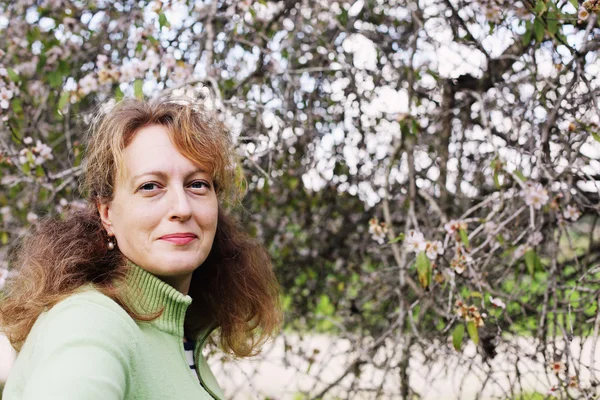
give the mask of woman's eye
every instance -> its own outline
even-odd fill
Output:
[[[155,183],[146,183],[140,187],[140,190],[146,191],[150,191],[155,189],[157,188],[157,184]]]
[[[210,185],[207,183],[203,181],[195,181],[190,184],[190,186],[191,188],[196,189],[210,189]]]

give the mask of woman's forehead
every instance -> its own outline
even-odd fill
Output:
[[[141,129],[137,132],[122,152],[122,166],[125,174],[130,179],[139,175],[157,173],[161,174],[176,173],[188,174],[194,172],[202,172],[208,174],[212,174],[213,170],[213,166],[208,163],[190,159],[188,155],[179,150],[173,142],[169,133],[166,127],[159,125],[152,125]]]

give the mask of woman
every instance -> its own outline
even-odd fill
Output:
[[[3,400],[30,399],[221,399],[223,395],[202,354],[202,348],[211,332],[218,329],[220,345],[224,351],[239,357],[254,354],[263,341],[276,330],[280,321],[278,286],[266,251],[240,229],[224,208],[237,200],[239,183],[234,162],[233,148],[223,125],[214,114],[199,105],[184,101],[164,98],[147,102],[131,99],[122,101],[100,115],[92,125],[87,146],[87,167],[84,181],[89,207],[72,213],[62,220],[50,219],[36,225],[17,251],[13,264],[16,272],[6,286],[6,297],[0,304],[0,325],[19,354],[6,384]],[[193,349],[193,357],[186,358],[186,349]]]

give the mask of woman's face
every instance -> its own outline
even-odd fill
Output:
[[[193,271],[205,261],[212,247],[218,221],[218,203],[211,175],[178,152],[171,141],[165,127],[153,124],[138,131],[131,142],[124,150],[124,178],[115,183],[114,198],[110,203],[98,205],[105,230],[114,235],[119,249],[130,260],[187,295]]]

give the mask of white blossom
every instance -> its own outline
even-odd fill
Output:
[[[486,221],[484,225],[484,232],[489,235],[491,235],[494,233],[498,226],[496,222],[492,221]]]
[[[79,91],[82,96],[84,96],[92,92],[94,92],[98,90],[99,86],[98,81],[94,75],[95,74],[88,74],[79,81]]]
[[[408,251],[412,251],[416,253],[426,250],[426,242],[422,233],[414,230],[410,230],[405,236],[405,246],[407,247]]]
[[[431,242],[426,242],[426,254],[429,259],[434,260],[439,256],[437,255],[441,255],[444,253],[444,249],[442,244],[441,241],[435,241]]]
[[[28,222],[31,224],[35,223],[39,218],[38,215],[33,212],[29,211],[31,212],[28,212],[27,217],[26,216]]]
[[[451,220],[451,221],[445,224],[444,227],[448,234],[453,234],[457,232],[461,229],[466,229],[467,227],[467,223],[463,221],[457,220]]]
[[[32,138],[28,136],[23,139],[23,143],[27,145],[31,144],[33,143],[33,139]]]
[[[384,244],[388,229],[385,223],[383,222],[380,223],[377,218],[372,218],[369,222],[369,232],[372,236],[373,240],[377,241],[380,244]]]
[[[45,144],[38,140],[35,147],[32,150],[34,157],[34,161],[35,165],[39,165],[43,164],[47,160],[53,159],[52,150],[49,146]]]
[[[14,92],[11,90],[5,87],[0,87],[0,108],[7,109],[11,106],[10,105],[9,100],[13,98]]]
[[[26,148],[20,150],[18,159],[20,164],[23,165],[29,162],[28,161],[27,155],[29,154],[30,150]]]
[[[539,232],[534,232],[529,239],[528,242],[532,247],[538,246],[543,240],[543,235],[538,231]]]
[[[107,62],[108,62],[108,58],[107,56],[103,54],[99,54],[97,57],[97,59],[96,64],[99,69],[104,68]]]
[[[525,188],[521,192],[521,196],[523,196],[525,201],[527,205],[532,206],[536,209],[541,209],[541,207],[548,203],[549,199],[548,191],[540,184],[527,183]]]
[[[120,67],[119,71],[121,80],[121,82],[129,82],[136,78],[137,70],[132,64],[125,64]]]
[[[5,224],[7,224],[11,222],[13,218],[12,219],[11,209],[9,206],[5,206],[1,208],[0,209],[0,214],[2,215],[2,219]]]
[[[144,61],[143,61],[145,66],[147,70],[153,70],[158,66],[160,65],[161,61],[158,55],[153,51],[149,51],[146,55],[146,57]]]
[[[173,70],[173,74],[169,77],[175,82],[182,82],[189,78],[191,76],[191,72],[187,67],[179,65],[177,65]]]
[[[177,65],[177,61],[175,58],[172,54],[167,54],[163,59],[163,65],[167,68],[172,68],[176,66]]]
[[[489,297],[490,302],[494,307],[499,308],[505,309],[506,308],[506,304],[499,298],[495,298],[490,296],[490,299]]]
[[[571,205],[567,205],[566,209],[564,210],[563,215],[565,219],[569,219],[572,221],[577,221],[581,215],[579,210],[578,208]]]
[[[585,21],[589,17],[589,13],[587,9],[586,8],[581,6],[578,11],[578,17],[579,21]]]

